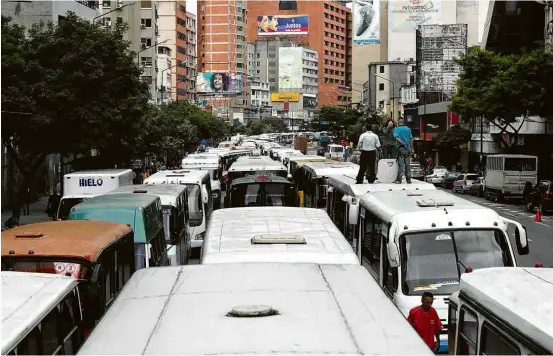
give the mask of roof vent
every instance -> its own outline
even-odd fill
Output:
[[[225,315],[229,317],[246,318],[265,317],[269,316],[278,315],[278,311],[267,305],[246,305],[242,306],[237,306],[233,307],[231,311]]]
[[[39,238],[44,236],[44,234],[40,232],[23,232],[15,235],[15,238]]]
[[[417,205],[420,207],[433,207],[450,206],[454,206],[454,204],[452,201],[434,200],[435,199],[422,200],[422,199],[417,201]]]
[[[256,244],[306,244],[306,241],[304,237],[299,235],[257,235],[251,238],[251,244],[255,245]]]

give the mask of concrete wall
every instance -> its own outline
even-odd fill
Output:
[[[1,12],[3,16],[8,16],[12,18],[12,23],[22,25],[29,27],[34,24],[45,25],[51,22],[56,24],[60,16],[64,16],[69,10],[81,17],[90,20],[99,15],[98,10],[90,8],[75,1],[69,0],[67,1],[28,1],[30,2],[4,1],[1,2]]]

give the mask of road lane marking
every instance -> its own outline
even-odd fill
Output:
[[[508,215],[513,217],[517,217],[517,215],[511,214],[506,212],[503,214]]]
[[[548,227],[552,227],[549,225],[545,224],[541,222],[536,222],[534,223],[538,224]]]

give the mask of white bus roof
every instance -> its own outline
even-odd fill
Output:
[[[359,260],[348,242],[329,217],[325,211],[318,209],[286,207],[252,207],[248,208],[234,208],[217,210],[211,215],[210,225],[204,239],[201,264],[248,262],[277,262],[300,263],[343,264],[359,264]],[[252,238],[261,236],[278,239],[282,237],[306,240],[304,244],[256,244],[252,242]]]
[[[536,158],[538,157],[533,155],[515,154],[493,154],[491,155],[486,156],[489,157],[496,157],[513,158]]]
[[[287,171],[286,167],[281,163],[270,158],[266,156],[244,156],[239,158],[230,166],[229,171],[230,172],[252,171],[259,170],[278,170]]]
[[[2,355],[8,354],[33,328],[37,324],[79,283],[75,278],[54,274],[18,272],[7,272],[1,271],[2,286],[1,290],[2,302],[2,319],[1,332],[2,344],[1,349]]]
[[[206,175],[209,179],[210,175],[208,170],[193,170],[181,169],[179,170],[175,170],[159,171],[145,179],[143,183],[144,185],[153,184],[201,184]]]
[[[182,163],[182,169],[199,170],[209,170],[218,169],[219,165],[218,166],[218,162],[202,162],[188,161]]]
[[[107,195],[125,193],[148,194],[152,195],[159,196],[162,205],[167,206],[176,206],[177,201],[177,197],[183,193],[186,189],[185,185],[173,184],[149,184],[147,185],[135,185],[123,186],[114,190],[104,194]]]
[[[305,170],[310,172],[319,178],[337,174],[357,174],[360,167],[356,164],[349,162],[309,162],[303,165]]]
[[[328,160],[323,156],[313,155],[304,155],[302,156],[290,156],[289,159],[290,162],[307,161],[311,161],[316,162],[316,161],[320,162],[324,162]]]
[[[430,350],[389,299],[364,267],[358,265],[342,266],[334,265],[261,263],[255,264],[242,263],[221,266],[209,265],[195,265],[141,269],[134,273],[110,308],[102,318],[80,350],[79,355],[123,354],[194,355],[396,355],[433,355]],[[252,317],[233,317],[230,311],[239,306],[265,306],[276,311],[276,315]]]
[[[339,174],[328,176],[328,185],[335,187],[344,193],[355,198],[359,198],[365,194],[381,191],[407,191],[430,190],[436,190],[435,186],[432,184],[413,179],[411,184],[403,183],[399,184],[389,183],[382,183],[376,182],[374,183],[356,184],[356,175],[352,174]]]
[[[478,269],[471,273],[465,273],[461,275],[460,288],[460,296],[465,295],[476,301],[483,307],[487,309],[496,316],[535,341],[548,351],[553,352],[553,309],[551,299],[553,295],[553,268],[520,268],[510,267],[508,268],[492,268]]]
[[[97,176],[121,176],[127,174],[129,174],[133,171],[130,169],[98,169],[96,170],[85,170],[77,171],[65,174],[64,173],[64,177],[73,177],[92,176],[90,175]]]
[[[219,155],[217,153],[213,153],[207,152],[209,153],[195,154],[191,154],[182,159],[182,164],[188,163],[192,163],[196,164],[205,162],[206,163],[211,163],[213,162],[218,163],[219,159]]]
[[[440,190],[426,190],[422,191],[396,191],[376,192],[362,196],[359,204],[371,211],[386,222],[397,221],[402,230],[408,231],[419,230],[452,229],[497,228],[502,222],[498,213],[493,210]]]

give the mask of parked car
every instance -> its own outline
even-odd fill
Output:
[[[532,189],[532,191],[524,197],[527,212],[535,212],[537,205],[541,204],[542,213],[544,212],[553,210],[553,181],[545,180],[541,180],[536,188]]]
[[[445,174],[449,171],[444,167],[436,167],[425,177],[425,181],[429,183],[431,183],[435,185],[440,185],[444,179]]]
[[[424,173],[423,169],[419,163],[411,163],[410,166],[411,173],[411,177],[412,179],[416,179],[422,181],[424,181]]]
[[[447,172],[445,176],[444,175],[444,179],[441,184],[441,187],[445,189],[452,189],[455,181],[456,181],[458,177],[461,173],[459,172]]]
[[[484,197],[484,190],[485,182],[483,177],[478,177],[475,182],[474,182],[470,188],[470,194],[473,196]]]
[[[469,191],[470,191],[471,187],[475,181],[479,178],[477,174],[460,174],[454,184],[454,185],[452,189],[453,193],[459,193],[464,194]]]

